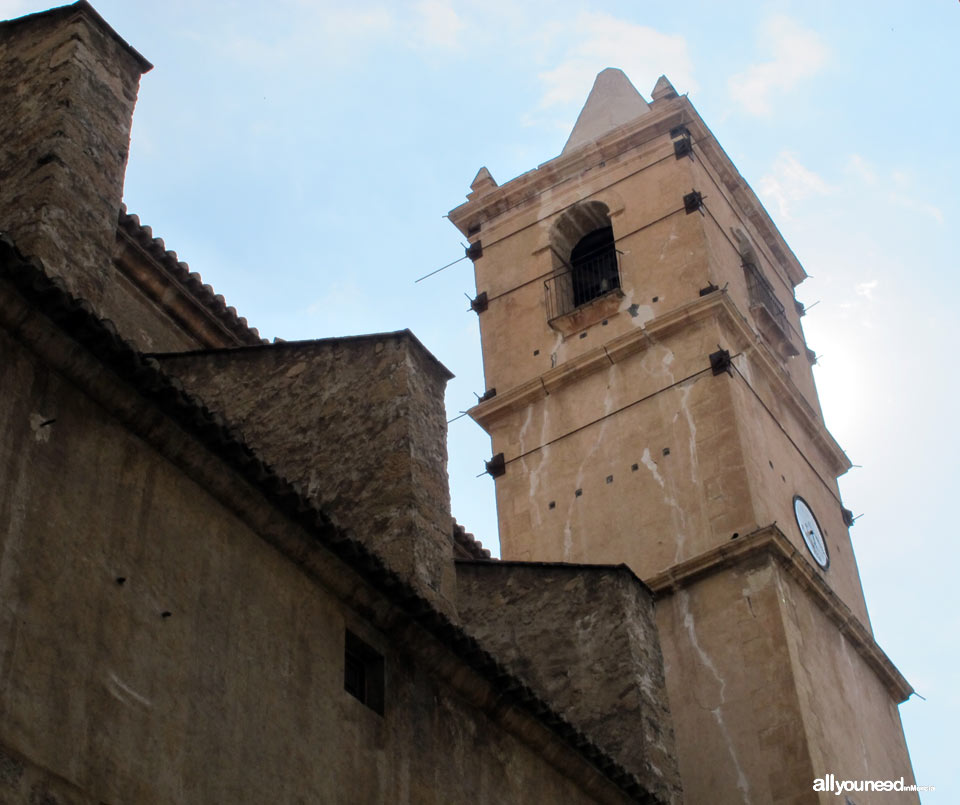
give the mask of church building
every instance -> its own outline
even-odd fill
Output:
[[[408,331],[271,344],[123,204],[124,175],[140,76],[153,67],[85,1],[0,24],[0,802],[93,805],[100,803],[811,803],[837,800],[814,789],[815,778],[914,780],[897,708],[913,690],[873,639],[836,479],[850,464],[823,424],[794,290],[805,271],[689,101],[662,76],[647,103],[618,69],[601,72],[562,154],[501,186],[482,168],[450,219],[470,242],[487,390],[470,414],[491,436],[502,558],[496,559],[450,516],[443,389],[451,373]],[[881,794],[884,802],[918,802],[915,792]]]

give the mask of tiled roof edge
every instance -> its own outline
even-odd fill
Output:
[[[126,205],[122,203],[118,217],[118,228],[162,266],[189,293],[222,324],[245,344],[256,345],[270,342],[261,338],[257,329],[250,326],[244,317],[239,316],[235,308],[227,305],[224,297],[214,291],[213,287],[204,283],[200,274],[192,271],[187,263],[180,261],[175,251],[167,250],[163,239],[154,236],[151,227],[141,223],[137,215],[128,213]]]
[[[489,549],[484,548],[482,544],[473,534],[466,531],[465,527],[459,524],[454,517],[452,521],[452,534],[455,546],[461,549],[466,556],[472,559],[483,560],[491,560],[491,553]]]
[[[51,278],[36,261],[25,258],[8,236],[0,233],[0,277],[8,280],[26,299],[70,337],[94,354],[101,362],[233,468],[264,495],[274,507],[316,537],[326,547],[488,682],[504,702],[526,711],[580,755],[636,802],[654,805],[663,801],[645,789],[637,778],[561,716],[483,648],[479,642],[435,608],[364,545],[346,535],[290,483],[259,458],[219,414],[212,411],[186,392],[178,380],[162,372],[157,361],[144,356],[120,336],[111,321],[98,318],[90,304],[71,295],[59,278]]]

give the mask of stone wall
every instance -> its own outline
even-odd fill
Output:
[[[129,145],[130,129],[140,75],[152,67],[114,32],[85,1],[0,24],[0,184],[0,230],[9,233],[24,254],[42,259],[49,273],[64,277],[72,291],[99,309],[114,271],[112,262]]]
[[[496,695],[491,685],[294,520],[273,507],[264,493],[205,447],[181,420],[171,420],[159,402],[151,402],[78,343],[67,339],[0,282],[0,493],[0,800],[55,804],[112,802],[386,802],[409,803],[494,802],[624,802],[627,796],[542,724]],[[343,690],[346,628],[382,654],[385,667],[385,702],[382,716]],[[86,322],[85,313],[57,313]],[[111,341],[101,333],[95,349]]]
[[[446,471],[446,426],[442,392],[450,373],[431,356],[409,331],[388,334],[277,344],[244,349],[158,356],[165,369],[241,429],[246,439],[275,469],[328,511],[337,523],[349,529],[429,599],[450,613],[455,607],[450,505]]]
[[[467,631],[473,634],[546,700],[554,702],[567,719],[609,751],[663,801],[680,802],[680,787],[662,658],[650,591],[625,567],[483,561],[457,561],[458,605]]]

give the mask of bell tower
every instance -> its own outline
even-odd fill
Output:
[[[850,780],[913,780],[897,707],[913,690],[873,639],[848,530],[852,515],[843,507],[836,479],[851,465],[824,425],[794,289],[807,275],[758,200],[686,97],[661,76],[648,104],[619,69],[601,71],[561,155],[500,186],[483,167],[450,219],[468,237],[475,270],[486,392],[470,414],[491,436],[502,556],[511,560],[626,564],[654,590],[686,802],[834,802],[833,793],[817,794],[813,781],[829,773]],[[917,802],[916,793],[887,794],[885,801]]]

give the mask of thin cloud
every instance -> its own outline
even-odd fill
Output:
[[[620,67],[647,98],[659,74],[666,73],[680,92],[696,89],[686,40],[682,36],[662,33],[650,27],[634,24],[605,13],[583,12],[566,26],[551,26],[550,39],[567,39],[566,52],[557,66],[538,75],[544,85],[544,92],[539,105],[541,109],[564,104],[584,101],[598,72],[607,67]]]
[[[901,170],[894,170],[885,176],[881,176],[875,167],[859,154],[853,154],[848,158],[845,168],[845,173],[855,181],[872,189],[875,199],[882,199],[891,205],[916,212],[929,217],[939,224],[945,222],[942,210],[935,205],[919,200],[908,192],[912,182],[909,174]]]
[[[460,32],[465,28],[465,23],[447,0],[422,0],[415,7],[417,17],[416,24],[420,40],[425,44],[435,47],[452,48],[457,46]]]
[[[279,73],[288,71],[308,58],[315,59],[321,57],[329,62],[346,61],[346,57],[355,58],[358,47],[371,46],[395,33],[399,21],[386,6],[377,6],[361,9],[315,7],[308,4],[296,25],[289,24],[283,15],[275,15],[270,22],[264,21],[260,11],[248,11],[246,17],[238,18],[235,28],[241,29],[240,33],[225,35],[221,30],[214,33],[188,33],[189,38],[208,43],[233,64],[266,72]]]
[[[776,204],[781,216],[785,219],[791,218],[791,208],[794,203],[812,198],[831,194],[835,190],[823,178],[800,163],[794,154],[788,151],[783,151],[777,157],[770,171],[761,177],[758,185],[760,193],[765,199]]]
[[[821,70],[828,60],[828,50],[816,32],[802,27],[796,21],[784,16],[777,16],[766,21],[761,27],[759,38],[774,56],[771,60],[751,65],[747,70],[730,78],[728,83],[731,96],[751,115],[763,117],[771,115],[773,110],[772,100],[774,96],[792,90],[805,79],[810,78]]]

